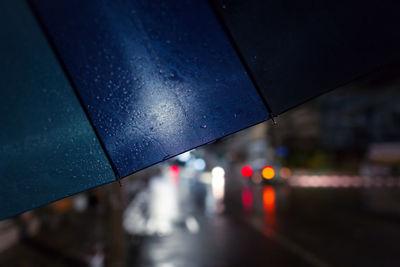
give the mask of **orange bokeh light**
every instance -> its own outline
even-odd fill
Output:
[[[274,169],[270,166],[267,166],[262,169],[262,175],[264,178],[270,180],[268,179],[273,179],[275,175],[275,173]]]

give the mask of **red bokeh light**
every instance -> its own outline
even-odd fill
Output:
[[[170,173],[172,176],[176,176],[179,175],[180,170],[179,167],[180,166],[174,165],[170,167]]]
[[[241,172],[241,174],[245,177],[250,177],[252,175],[253,171],[251,167],[247,165],[245,166],[243,166]]]

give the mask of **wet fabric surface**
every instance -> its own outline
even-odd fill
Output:
[[[72,79],[100,137],[118,173],[122,177],[183,152],[263,121],[269,117],[266,107],[252,84],[211,9],[207,1],[122,1],[59,1],[35,0],[34,4]]]
[[[226,25],[266,101],[274,114],[279,114],[308,100],[343,85],[384,66],[400,60],[400,40],[398,12],[400,5],[398,1],[387,0],[317,1],[288,1],[274,0],[267,1],[251,0],[239,0],[229,1],[213,0],[218,14]]]
[[[85,114],[44,36],[25,2],[21,0],[0,1],[0,34],[5,37],[0,44],[0,126],[0,220],[70,195],[114,180],[114,174]]]

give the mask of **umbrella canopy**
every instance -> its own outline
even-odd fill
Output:
[[[399,24],[391,8],[398,4],[385,1],[381,4],[366,4],[362,12],[350,13],[360,6],[356,1],[341,10],[340,3],[328,5],[308,2],[301,5],[292,1],[233,1],[228,5],[201,0],[191,1],[149,1],[145,0],[125,1],[71,0],[67,1],[31,0],[31,7],[36,16],[36,21],[23,0],[2,1],[0,30],[10,38],[1,44],[0,52],[5,59],[0,64],[2,76],[0,80],[3,131],[1,136],[0,218],[4,218],[130,174],[171,157],[263,121],[343,83],[351,80],[398,57],[399,34],[389,31]],[[370,32],[381,41],[371,40]],[[378,15],[366,16],[377,9]],[[40,30],[39,20],[48,42]]]
[[[38,14],[43,21],[81,99],[118,175],[122,177],[188,150],[267,119],[268,112],[246,73],[207,2],[203,1],[100,1],[96,0],[86,1],[84,5],[80,0],[55,2],[56,1],[34,1]]]
[[[93,187],[115,180],[112,170],[95,134],[65,75],[40,28],[24,0],[0,0],[0,34],[5,37],[0,44],[0,127],[0,220]]]
[[[229,1],[213,0],[212,2],[218,16],[225,26],[242,57],[263,97],[268,104],[272,113],[277,115],[312,98],[352,81],[357,78],[383,67],[389,63],[400,60],[400,33],[398,29],[400,22],[398,14],[400,7],[400,2],[391,0],[347,0],[321,1],[307,0],[303,1],[287,0],[241,0]]]

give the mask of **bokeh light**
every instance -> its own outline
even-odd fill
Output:
[[[177,156],[177,160],[181,162],[188,162],[186,161],[190,160],[191,156],[191,152],[189,151],[187,152],[186,152]]]
[[[212,176],[217,177],[221,177],[222,175],[222,178],[225,174],[225,170],[221,167],[217,166],[218,167],[214,167],[211,172]]]
[[[247,177],[247,178],[251,176],[253,172],[252,168],[250,166],[246,165],[247,166],[243,166],[241,170],[241,174],[245,177]]]
[[[280,177],[287,179],[291,176],[292,173],[290,169],[286,167],[284,167],[280,169],[279,173]]]
[[[172,165],[170,168],[170,173],[172,176],[176,176],[179,175],[180,170],[179,166],[175,165]]]
[[[262,177],[260,173],[258,172],[257,172],[253,174],[251,178],[252,181],[256,184],[257,184],[261,183],[263,178]]]
[[[262,169],[262,176],[266,179],[273,179],[275,175],[275,173],[274,169],[270,166],[267,166]]]
[[[198,171],[202,171],[204,170],[206,166],[206,162],[202,158],[198,158],[193,161],[193,168]]]

